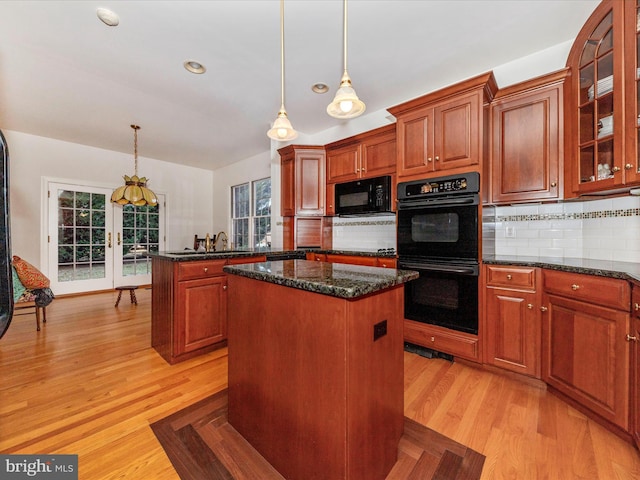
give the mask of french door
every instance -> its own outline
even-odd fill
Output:
[[[113,205],[110,201],[111,189],[51,182],[48,185],[48,219],[49,224],[48,269],[51,287],[55,294],[62,294],[111,289],[115,286],[128,284],[138,285],[151,283],[151,260],[144,255],[147,251],[157,251],[164,247],[164,215],[162,211],[163,199],[159,197],[159,205],[155,207],[141,207]]]

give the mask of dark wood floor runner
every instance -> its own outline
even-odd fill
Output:
[[[225,390],[152,424],[152,428],[182,480],[254,480],[258,478],[264,480],[283,480],[282,476],[227,422],[227,394]],[[400,442],[397,461],[386,480],[475,480],[480,478],[485,458],[484,456],[412,420],[405,417],[404,433]]]

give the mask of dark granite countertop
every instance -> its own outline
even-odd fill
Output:
[[[326,254],[337,254],[357,256],[376,257],[384,257],[395,258],[395,251],[390,251],[386,250],[381,252],[365,251],[335,250],[308,249],[290,250],[279,249],[257,250],[245,249],[247,250],[232,250],[211,252],[207,253],[203,252],[200,253],[193,250],[150,252],[146,253],[147,256],[153,258],[160,258],[172,261],[187,261],[208,260],[249,257],[260,255],[266,255],[268,261],[290,259],[305,259],[307,252]]]
[[[409,281],[418,278],[418,272],[386,268],[310,261],[304,260],[284,260],[247,264],[243,264],[223,267],[225,272],[267,282],[317,293],[347,299],[352,299],[386,289]]]
[[[554,258],[538,257],[497,255],[483,258],[483,263],[487,264],[504,265],[530,266],[575,273],[580,273],[599,276],[629,280],[640,281],[640,264],[636,263],[586,259],[576,258]]]

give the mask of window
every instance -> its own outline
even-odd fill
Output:
[[[243,249],[243,248],[262,249],[270,247],[271,243],[271,178],[267,178],[232,187],[232,231],[231,238],[234,248]]]

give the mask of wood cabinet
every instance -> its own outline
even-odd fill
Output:
[[[538,378],[540,378],[541,294],[538,287],[539,269],[531,267],[518,267],[485,265],[486,299],[485,362],[508,370]]]
[[[283,217],[292,216],[323,216],[325,201],[325,152],[323,146],[303,146],[289,145],[278,150],[281,157],[281,213]]]
[[[424,176],[436,172],[447,172],[469,167],[481,168],[483,158],[487,152],[486,134],[488,115],[488,106],[498,88],[492,73],[487,73],[388,109],[397,118],[397,177]]]
[[[396,126],[392,124],[326,145],[326,161],[327,183],[345,182],[361,178],[369,178],[394,173],[396,166]]]
[[[630,343],[625,339],[630,331],[630,287],[627,281],[609,278],[545,270],[543,276],[542,367],[542,378],[550,387],[573,403],[594,413],[614,427],[618,427],[628,434],[630,413]]]
[[[565,197],[600,191],[614,191],[639,182],[638,141],[640,134],[638,119],[639,110],[638,81],[639,54],[638,37],[638,3],[633,1],[604,0],[594,11],[578,34],[568,57],[567,66],[571,68],[571,79],[567,84],[567,93],[565,97],[566,129],[566,149],[565,172],[566,188]]]
[[[509,203],[542,200],[555,200],[563,197],[561,161],[563,157],[563,83],[569,69],[564,69],[499,91],[491,105],[491,114],[492,138],[490,167],[491,173],[491,203]]]
[[[630,343],[632,350],[632,365],[631,369],[632,379],[631,404],[632,412],[632,426],[631,433],[638,448],[640,448],[640,283],[635,283],[632,289],[632,301],[631,305],[632,319],[631,333],[627,339]]]
[[[227,338],[227,277],[222,268],[228,263],[245,263],[266,261],[264,254],[252,257],[177,262],[156,257],[153,258],[152,279],[152,345],[168,363],[173,364],[224,346]]]
[[[306,259],[312,261],[318,261],[334,263],[341,263],[388,268],[396,268],[397,262],[395,258],[391,257],[381,257],[358,255],[352,255],[337,253],[324,253],[310,252],[306,254]]]

